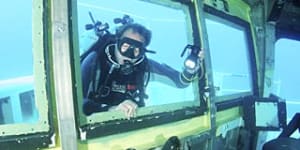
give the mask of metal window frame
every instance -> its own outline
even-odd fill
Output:
[[[156,106],[151,106],[147,108],[142,108],[140,112],[135,119],[127,120],[123,119],[123,114],[116,112],[106,112],[98,113],[94,115],[87,117],[82,114],[81,106],[82,100],[80,100],[81,94],[81,89],[77,87],[77,98],[79,98],[77,101],[78,108],[76,110],[77,114],[79,114],[79,120],[77,121],[79,125],[79,129],[80,139],[84,140],[92,138],[130,131],[154,126],[191,118],[197,116],[203,115],[207,110],[207,104],[203,97],[198,97],[199,101],[184,102],[173,104],[160,105]],[[188,12],[192,13],[193,16],[187,15],[189,21],[197,20],[195,13],[195,9],[194,5],[192,1],[187,2],[183,2],[179,1],[178,2],[170,1],[158,1],[150,0],[146,2],[158,4],[168,7],[173,8],[179,8],[174,3],[178,3],[183,6],[186,7]],[[197,27],[191,25],[191,28],[193,28],[193,32],[192,32],[194,43],[199,43],[199,32]],[[80,68],[78,64],[76,66],[77,61],[79,64],[79,61],[75,59],[80,56],[74,52],[75,67]],[[81,84],[80,80],[80,75],[76,76],[77,86]],[[205,86],[198,82],[195,82],[193,86],[195,87],[199,85]],[[73,19],[73,28],[76,27],[76,19]],[[76,42],[78,39],[77,34],[73,38]],[[196,88],[196,93],[200,92],[200,89]],[[80,46],[73,44],[75,48]],[[105,120],[101,119],[101,116],[105,118]],[[71,11],[76,14],[75,10]],[[76,73],[80,74],[78,70]],[[154,110],[159,110],[153,112]],[[173,107],[177,109],[171,108]]]
[[[52,126],[52,121],[49,115],[51,113],[50,102],[50,91],[49,84],[50,82],[48,69],[49,69],[48,63],[49,59],[45,59],[47,54],[48,48],[46,43],[48,38],[47,35],[47,27],[46,23],[47,21],[46,16],[48,14],[43,12],[47,11],[47,0],[33,0],[32,9],[33,27],[33,31],[32,36],[33,40],[34,76],[34,91],[36,108],[38,109],[39,117],[37,123],[24,123],[1,125],[0,127],[0,131],[3,131],[0,136],[0,149],[23,149],[25,145],[30,149],[43,148],[47,147],[51,144],[53,144],[52,137],[54,133]]]

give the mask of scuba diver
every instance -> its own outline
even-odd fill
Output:
[[[137,23],[128,23],[121,26],[116,30],[116,34],[104,34],[91,48],[92,52],[89,52],[81,62],[81,68],[83,92],[83,113],[88,116],[96,112],[110,111],[115,110],[122,111],[128,119],[135,116],[136,108],[145,106],[144,100],[147,96],[144,89],[149,81],[155,79],[155,75],[165,76],[169,80],[173,82],[176,87],[181,88],[187,87],[192,80],[199,74],[203,74],[202,65],[201,63],[204,56],[202,51],[198,50],[197,60],[194,66],[190,67],[184,67],[182,72],[177,71],[165,64],[161,64],[151,59],[147,58],[146,53],[154,53],[154,51],[149,50],[146,48],[149,44],[151,40],[151,31],[146,28],[142,25]]]

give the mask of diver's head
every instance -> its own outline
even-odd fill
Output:
[[[125,62],[129,62],[134,64],[134,63],[139,61],[139,60],[144,58],[145,54],[146,48],[149,44],[151,39],[151,31],[139,24],[135,23],[131,24],[127,24],[119,28],[116,33],[117,41],[117,47],[115,51],[116,58],[118,63],[121,65],[125,64]]]

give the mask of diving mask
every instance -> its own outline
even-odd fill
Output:
[[[134,59],[138,59],[145,55],[145,48],[143,43],[139,41],[130,38],[124,37],[118,41],[118,49],[121,54],[122,55],[129,58]]]

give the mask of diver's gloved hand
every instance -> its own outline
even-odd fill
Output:
[[[115,110],[123,112],[125,116],[129,121],[131,117],[132,118],[136,116],[136,113],[138,106],[136,103],[131,100],[127,99],[129,100],[125,100],[118,105],[116,106],[112,106],[114,107],[109,108],[109,111],[111,111]]]

